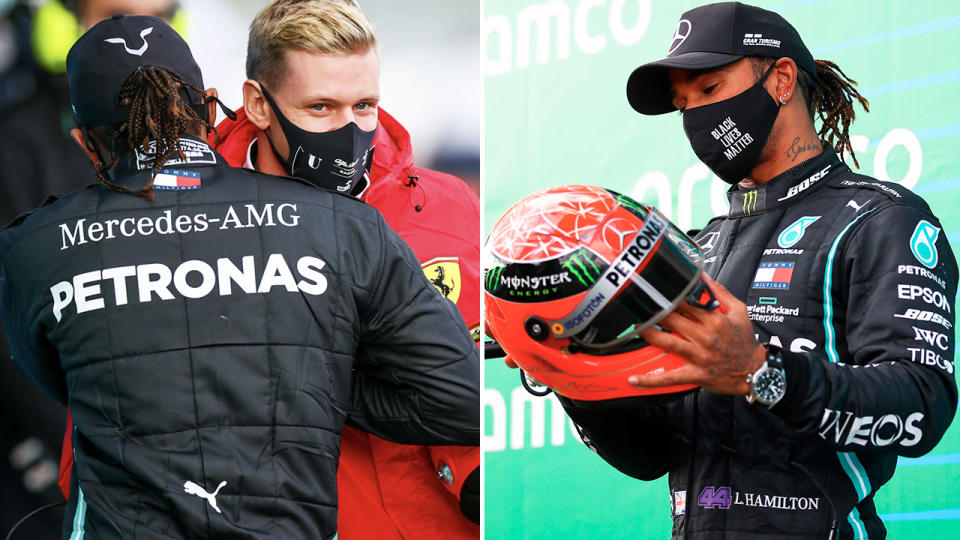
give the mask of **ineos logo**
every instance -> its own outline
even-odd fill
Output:
[[[681,19],[675,28],[673,39],[667,53],[669,55],[673,53],[687,38],[691,32],[692,26],[690,22],[685,19]]]

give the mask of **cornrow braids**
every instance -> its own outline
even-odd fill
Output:
[[[849,137],[849,128],[856,117],[854,106],[858,102],[865,112],[869,112],[869,101],[855,89],[856,81],[847,76],[834,62],[827,60],[815,60],[816,70],[816,80],[803,70],[799,70],[797,82],[807,106],[812,121],[819,117],[821,125],[818,131],[818,136],[832,146],[838,154],[848,153],[853,160],[856,167],[860,168]],[[760,78],[766,69],[775,59],[767,57],[750,57],[751,63],[756,81]]]
[[[90,127],[90,131],[106,144],[109,140],[110,163],[104,163],[96,169],[99,183],[115,191],[133,193],[152,200],[154,196],[152,190],[155,175],[162,169],[164,164],[175,155],[185,159],[178,140],[183,134],[198,136],[207,123],[190,104],[187,88],[202,95],[204,91],[187,84],[165,69],[145,65],[131,75],[120,89],[119,98],[121,104],[130,108],[127,121],[119,125]],[[152,173],[150,181],[137,191],[115,184],[108,179],[106,171],[115,169],[120,157],[135,150],[148,158]],[[155,141],[155,147],[151,152],[150,141]]]

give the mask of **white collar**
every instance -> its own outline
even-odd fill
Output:
[[[253,163],[252,154],[254,147],[257,143],[257,138],[254,138],[248,147],[246,155],[246,159],[243,166],[245,168],[253,170],[257,170]]]

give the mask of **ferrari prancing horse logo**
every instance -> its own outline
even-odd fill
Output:
[[[460,295],[462,282],[459,262],[457,257],[437,257],[422,264],[423,271],[430,282],[447,298],[453,302],[456,303]]]

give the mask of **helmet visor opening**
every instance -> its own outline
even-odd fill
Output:
[[[638,339],[638,334],[656,323],[675,309],[684,298],[691,293],[701,274],[699,249],[689,238],[670,224],[655,250],[651,251],[643,261],[635,266],[640,269],[630,274],[623,285],[615,289],[609,297],[605,292],[610,290],[612,280],[604,278],[616,268],[616,262],[597,281],[588,291],[584,301],[565,320],[583,320],[583,304],[598,298],[603,298],[587,316],[588,320],[579,328],[563,337],[569,337],[582,348],[595,354],[619,348],[624,344]],[[553,326],[555,335],[560,326],[564,322],[557,321]]]

